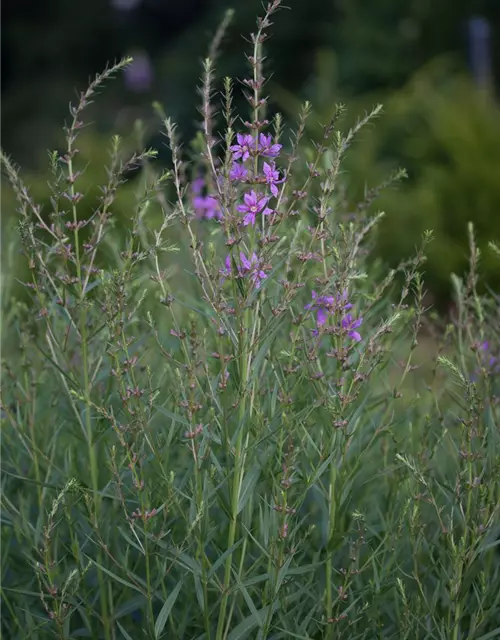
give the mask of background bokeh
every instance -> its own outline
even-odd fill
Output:
[[[389,213],[379,232],[378,253],[390,265],[412,253],[424,229],[433,228],[435,239],[430,249],[426,280],[431,302],[444,309],[450,301],[449,273],[463,271],[467,262],[467,221],[475,222],[479,244],[485,248],[488,240],[500,238],[500,112],[497,97],[500,74],[500,1],[490,0],[288,0],[289,11],[282,11],[274,22],[273,37],[267,44],[268,65],[273,74],[268,86],[274,108],[293,121],[300,101],[310,99],[315,107],[308,134],[313,139],[339,100],[349,105],[346,126],[374,104],[382,101],[385,111],[374,126],[364,134],[349,157],[345,180],[353,202],[399,167],[407,167],[409,178],[396,189],[389,189],[373,207]],[[146,123],[147,144],[162,145],[154,132],[152,101],[158,100],[178,124],[185,142],[196,133],[198,99],[196,88],[210,39],[228,6],[234,6],[235,15],[218,60],[218,75],[246,76],[245,35],[252,31],[261,6],[260,0],[182,0],[87,0],[83,4],[57,0],[5,0],[2,4],[2,146],[24,170],[24,175],[38,200],[48,201],[47,149],[58,149],[63,143],[61,129],[68,112],[68,103],[106,63],[126,55],[134,56],[134,65],[102,93],[92,113],[93,126],[81,138],[82,155],[90,161],[85,177],[87,188],[100,183],[111,130],[127,136],[138,117]],[[15,205],[5,185],[2,191],[3,226],[13,219]],[[499,284],[499,278],[485,251],[483,267],[489,284]]]

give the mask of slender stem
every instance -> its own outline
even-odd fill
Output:
[[[237,526],[237,513],[244,465],[242,457],[243,451],[243,437],[244,433],[243,422],[245,418],[249,362],[249,357],[247,335],[247,330],[249,318],[249,310],[245,309],[243,313],[242,324],[240,328],[240,395],[237,427],[238,431],[235,449],[235,459],[233,481],[231,492],[231,518],[227,542],[227,549],[231,549],[235,542]],[[216,640],[222,640],[229,594],[229,588],[233,556],[232,550],[226,558],[223,588],[223,592],[219,615]]]
[[[43,512],[42,506],[43,500],[42,482],[41,479],[38,455],[38,449],[35,438],[35,418],[36,412],[35,408],[36,396],[30,397],[31,403],[28,419],[29,428],[32,446],[33,448],[33,457],[35,476],[37,487],[38,506],[41,514]],[[27,391],[30,387],[30,385],[27,373],[24,374],[25,384]]]
[[[99,494],[99,483],[98,462],[95,447],[93,443],[93,438],[91,417],[90,387],[87,337],[86,324],[86,311],[83,309],[82,316],[81,334],[82,340],[82,353],[84,377],[84,394],[86,407],[85,414],[85,423],[89,457],[91,478],[91,484],[93,492],[94,511],[96,526],[98,521],[98,517],[100,513],[101,502]],[[108,613],[106,589],[106,585],[102,570],[98,566],[98,581],[100,594],[101,610],[106,640],[111,640],[110,624]],[[102,555],[99,549],[98,556],[99,564],[103,563],[101,561]]]
[[[144,531],[144,547],[145,561],[146,577],[147,603],[147,616],[149,619],[149,624],[153,629],[154,625],[154,615],[152,603],[153,595],[151,585],[151,567],[149,549],[148,530],[148,522],[145,516],[143,521]],[[146,513],[146,504],[142,490],[140,493],[141,511],[143,515]]]
[[[75,177],[72,160],[73,150],[71,136],[68,140],[68,176],[70,184],[69,189],[71,199],[74,228],[75,259],[79,290],[79,303],[81,308],[80,321],[80,331],[82,350],[83,385],[85,408],[85,426],[93,496],[94,518],[97,527],[98,517],[100,512],[99,479],[97,453],[93,441],[93,437],[91,417],[91,408],[88,345],[87,322],[87,313],[84,300],[85,290],[82,280],[82,273],[80,255],[77,211],[75,201],[75,191],[74,187]],[[97,569],[101,608],[102,621],[106,640],[111,640],[111,634],[107,603],[106,587],[102,570],[98,565]],[[101,563],[101,553],[99,550],[98,554],[99,566]]]
[[[200,463],[198,446],[194,438],[191,441],[191,449],[193,457],[193,462],[195,481],[195,488],[194,493],[196,501],[196,505],[198,513],[202,513],[202,516],[197,524],[197,559],[201,566],[201,577],[203,593],[203,613],[206,636],[207,640],[211,640],[211,628],[209,610],[208,585],[208,565],[203,542],[206,528],[207,512],[203,502],[203,480]],[[194,395],[193,392],[190,398],[190,402],[194,403]],[[194,430],[194,424],[191,428]]]
[[[467,440],[467,449],[468,453],[467,458],[467,497],[464,520],[464,531],[459,545],[458,564],[456,582],[456,592],[454,596],[456,600],[452,640],[458,640],[460,627],[459,623],[462,612],[461,600],[459,598],[464,570],[465,554],[468,547],[468,528],[471,521],[472,509],[473,476],[472,455],[472,440],[469,432],[466,436]]]
[[[198,543],[198,555],[202,571],[203,605],[203,613],[206,636],[207,640],[211,640],[211,628],[209,606],[207,560],[203,543],[204,533],[203,528],[205,527],[208,510],[204,509],[204,516],[199,524]],[[202,478],[198,462],[198,456],[194,457],[197,504],[198,511],[203,508],[203,491]],[[195,442],[191,443],[195,448]]]
[[[326,601],[326,612],[327,618],[332,616],[333,598],[332,588],[333,560],[333,556],[330,545],[331,539],[334,532],[336,520],[335,490],[336,474],[336,468],[332,461],[330,465],[329,498],[329,524],[328,531],[326,567],[325,578],[326,583],[325,585],[326,591],[325,595]],[[327,638],[333,638],[333,626],[328,624],[327,631]]]

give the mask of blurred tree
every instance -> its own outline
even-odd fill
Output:
[[[365,137],[358,150],[352,153],[347,168],[353,196],[361,196],[366,186],[373,187],[399,166],[408,168],[409,178],[396,188],[385,192],[375,206],[388,212],[379,230],[378,254],[393,266],[412,255],[426,229],[434,230],[434,240],[428,249],[428,260],[425,266],[426,284],[437,306],[446,307],[452,294],[450,278],[451,272],[462,276],[468,268],[469,253],[467,227],[470,220],[474,223],[478,244],[482,252],[482,269],[485,284],[498,287],[500,282],[496,261],[487,244],[491,240],[500,241],[500,109],[489,96],[476,89],[470,78],[456,72],[446,62],[437,60],[416,73],[406,85],[387,99],[384,115]]]
[[[492,215],[500,205],[497,183],[499,138],[497,106],[478,94],[462,74],[471,63],[468,36],[471,19],[481,14],[491,31],[493,80],[498,82],[500,65],[500,1],[494,0],[380,0],[289,0],[292,11],[283,11],[276,19],[272,38],[266,46],[267,67],[272,73],[271,92],[285,111],[296,105],[289,95],[308,96],[316,106],[317,119],[324,122],[334,103],[343,98],[364,106],[375,101],[387,102],[387,114],[362,152],[354,158],[352,184],[362,190],[366,178],[372,185],[396,164],[408,167],[411,177],[400,198],[389,202],[388,210],[398,212],[381,234],[380,246],[384,256],[393,261],[410,251],[424,228],[433,227],[438,233],[429,265],[430,281],[437,296],[447,298],[450,269],[460,271],[466,258],[465,225],[470,218],[476,221],[480,240],[497,231]],[[61,144],[60,125],[67,116],[67,102],[74,97],[73,87],[83,88],[89,76],[105,67],[106,62],[135,50],[153,61],[154,73],[141,94],[127,90],[127,82],[116,82],[99,101],[95,119],[102,129],[127,128],[136,117],[150,117],[150,101],[157,99],[178,123],[185,141],[195,132],[197,98],[195,89],[208,43],[230,0],[185,0],[180,4],[163,0],[88,0],[84,4],[55,0],[6,0],[3,4],[2,75],[2,145],[22,163],[38,169],[47,149]],[[247,0],[236,7],[235,19],[223,43],[223,54],[218,62],[218,76],[244,77],[247,71],[242,36],[254,30],[256,14],[261,13],[261,0]],[[449,53],[455,67],[437,75],[428,69],[406,81],[427,62],[443,52]],[[46,177],[41,171],[38,182],[45,183]],[[159,138],[152,143],[162,149]]]
[[[74,87],[84,88],[90,76],[102,70],[108,62],[120,58],[134,48],[142,48],[156,55],[171,47],[194,18],[202,19],[210,0],[185,0],[181,3],[164,2],[160,0],[137,0],[127,6],[118,0],[88,0],[84,3],[71,3],[64,0],[6,0],[2,5],[2,116],[2,144],[6,150],[21,156],[23,162],[33,162],[34,150],[51,146],[55,132],[67,114],[68,100],[74,99]],[[121,102],[126,98],[122,87]]]
[[[468,20],[476,15],[482,15],[490,23],[492,30],[494,65],[496,69],[500,69],[500,3],[496,0],[410,0],[406,3],[395,0],[378,0],[374,3],[367,0],[337,0],[339,19],[331,33],[330,45],[339,55],[340,84],[354,94],[385,88],[395,88],[404,83],[411,74],[432,58],[445,53],[454,55],[464,68],[468,65],[469,50],[468,43]]]
[[[190,133],[196,115],[194,86],[200,74],[199,59],[205,54],[209,37],[227,6],[236,5],[235,21],[224,46],[226,54],[220,62],[221,74],[244,75],[245,67],[240,34],[247,34],[254,28],[255,17],[261,10],[261,0],[234,3],[229,0],[185,0],[181,4],[164,0],[88,0],[84,3],[71,3],[64,0],[5,0],[3,4],[2,73],[3,114],[2,123],[3,146],[24,161],[33,161],[33,150],[52,146],[54,131],[66,115],[67,101],[73,97],[73,88],[83,86],[90,75],[102,69],[106,62],[133,51],[144,52],[154,63],[156,80],[143,95],[132,95],[123,83],[116,86],[106,99],[109,103],[107,121],[113,125],[112,113],[126,104],[136,107],[159,99]],[[499,49],[500,3],[496,0],[413,0],[403,3],[398,0],[330,0],[289,0],[291,11],[283,11],[276,20],[268,50],[275,80],[296,94],[313,71],[315,50],[332,47],[337,55],[339,85],[345,95],[398,87],[423,63],[439,53],[452,51],[465,65],[467,61],[467,21],[475,14],[482,14],[492,26],[494,69],[500,68]]]
[[[434,230],[434,239],[428,250],[428,260],[425,266],[426,285],[436,305],[442,308],[450,304],[452,271],[462,276],[467,268],[469,253],[467,231],[468,221],[474,223],[479,246],[483,253],[482,266],[485,284],[499,286],[500,279],[493,255],[488,249],[488,240],[500,241],[500,183],[498,179],[500,164],[500,108],[491,93],[483,91],[451,56],[444,56],[423,66],[400,88],[385,95],[379,91],[347,100],[348,112],[340,127],[346,130],[377,102],[384,101],[383,114],[374,125],[363,130],[345,163],[341,179],[353,211],[366,192],[375,188],[401,167],[408,171],[408,179],[394,188],[383,191],[370,209],[372,213],[381,209],[387,214],[379,229],[376,255],[392,266],[411,257],[426,230]],[[308,136],[320,142],[322,134],[321,124],[329,121],[340,98],[338,86],[339,60],[332,50],[318,52],[315,78],[305,89],[314,106],[314,113],[307,121]],[[281,87],[274,87],[274,93],[288,116],[296,113],[301,100]]]

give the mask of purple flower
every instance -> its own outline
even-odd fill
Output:
[[[350,309],[353,305],[347,301],[347,290],[335,296],[319,295],[314,291],[312,291],[312,302],[304,306],[306,310],[316,310],[316,328],[313,332],[314,337],[319,335],[318,329],[326,323],[330,314],[340,313],[344,314],[346,310]],[[352,340],[358,342],[362,340],[361,336],[356,330],[362,323],[362,317],[356,320],[349,314],[343,316],[341,323],[342,328]]]
[[[264,215],[269,215],[273,211],[266,207],[269,198],[265,196],[260,196],[252,190],[250,193],[244,193],[244,204],[238,205],[237,209],[240,213],[244,213],[246,214],[243,219],[243,225],[246,226],[255,224],[257,214],[261,212]]]
[[[249,134],[237,134],[237,140],[238,144],[230,146],[230,149],[233,153],[234,160],[240,158],[245,162],[249,157],[254,148],[254,141],[253,137]]]
[[[248,175],[248,171],[245,166],[241,163],[234,162],[230,172],[230,179],[234,181],[245,181]]]
[[[337,308],[343,311],[346,311],[352,308],[353,306],[352,304],[348,302],[348,293],[345,289],[342,293],[337,295],[336,304]]]
[[[318,296],[316,292],[312,290],[312,302],[308,304],[303,307],[307,310],[311,310],[315,309],[317,312],[317,316],[316,323],[318,327],[320,327],[325,324],[329,313],[331,312],[335,303],[335,298],[331,296]]]
[[[284,182],[285,178],[279,179],[279,172],[276,170],[274,161],[270,164],[264,161],[263,166],[263,171],[266,179],[266,183],[270,186],[271,193],[276,197],[278,196],[278,189],[276,185]]]
[[[124,73],[126,83],[131,90],[137,92],[142,92],[146,91],[150,88],[153,78],[153,67],[150,58],[146,52],[137,51],[133,55],[133,62],[125,68]]]
[[[205,181],[202,177],[198,177],[200,178],[195,179],[192,184],[192,191],[194,195],[200,195],[202,192],[205,185]]]
[[[204,177],[199,177],[192,182],[191,188],[193,196],[192,200],[192,204],[195,210],[195,213],[198,218],[214,219],[212,218],[222,219],[222,214],[220,210],[219,204],[216,198],[209,195],[203,196],[202,194],[206,184]]]
[[[261,133],[259,136],[259,143],[258,148],[259,152],[262,156],[271,157],[277,157],[283,145],[277,143],[273,144],[272,141],[272,137],[270,134],[266,136],[265,134]]]
[[[262,280],[268,277],[261,267],[262,262],[255,252],[252,254],[250,258],[247,258],[243,252],[240,252],[240,264],[238,267],[238,276],[243,277],[249,275],[251,280],[256,288],[259,289]],[[222,276],[222,282],[232,274],[232,268],[231,257],[228,255],[225,260],[224,267],[218,271]]]
[[[347,314],[342,320],[342,325],[343,329],[347,331],[347,335],[353,340],[357,342],[361,342],[361,335],[355,330],[361,325],[363,320],[361,317],[355,320],[351,315],[352,314]]]
[[[231,274],[232,268],[231,261],[231,257],[232,256],[228,255],[225,260],[224,266],[223,268],[219,270],[219,272],[222,276],[222,282],[224,282]]]
[[[222,214],[219,208],[218,202],[215,197],[210,196],[205,197],[205,205],[206,209],[205,218],[208,219],[216,218],[218,219],[222,219]]]
[[[482,376],[484,371],[488,375],[496,375],[500,373],[500,351],[496,351],[496,356],[490,341],[485,341],[477,345],[479,362],[479,367],[471,374],[470,379],[473,382],[477,382]]]
[[[487,363],[488,368],[495,369],[495,365],[497,364],[498,358],[493,355],[491,351],[491,346],[489,341],[485,341],[478,347],[484,354],[481,358],[485,364],[487,360]]]
[[[192,201],[195,212],[198,218],[202,218],[211,219],[215,218],[220,220],[222,218],[222,214],[219,207],[218,201],[212,196],[195,196]]]
[[[256,253],[253,253],[249,259],[245,256],[243,252],[240,252],[240,259],[241,263],[240,272],[241,276],[249,275],[256,289],[260,288],[261,281],[267,277],[266,273],[261,269],[261,259],[257,257]]]

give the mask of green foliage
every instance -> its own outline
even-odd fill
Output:
[[[429,247],[426,265],[426,286],[438,307],[446,306],[451,299],[450,277],[452,273],[462,274],[467,269],[468,255],[467,223],[472,220],[476,230],[478,246],[484,253],[482,286],[500,284],[498,269],[490,251],[485,251],[489,241],[500,239],[500,181],[497,176],[500,163],[500,108],[489,94],[478,91],[469,78],[458,74],[447,61],[438,60],[417,72],[403,88],[385,96],[378,94],[372,98],[384,101],[384,111],[375,126],[363,132],[363,143],[353,148],[346,163],[348,171],[344,181],[344,187],[353,205],[361,199],[372,199],[372,192],[400,167],[407,169],[408,178],[392,189],[383,189],[372,213],[381,209],[388,212],[378,230],[377,255],[391,267],[412,255],[419,239],[426,230],[432,230],[435,240]],[[316,80],[308,89],[318,105],[316,113],[309,121],[309,133],[319,140],[319,123],[327,120],[332,114],[332,102],[336,94],[337,59],[331,52],[324,51],[318,54]],[[282,89],[276,88],[275,94],[280,104],[290,112],[297,107],[297,101]],[[370,103],[371,97],[363,97],[351,102],[359,108]]]
[[[254,82],[250,103],[251,132],[244,182],[232,177],[236,121],[232,106],[233,84],[227,79],[222,106],[228,127],[223,147],[212,144],[212,61],[206,62],[203,91],[204,148],[190,167],[172,120],[162,116],[162,132],[172,153],[171,171],[161,175],[152,168],[155,150],[130,152],[115,136],[100,191],[83,174],[88,158],[79,150],[86,107],[100,86],[128,62],[123,61],[98,76],[72,109],[62,157],[51,155],[51,199],[46,219],[9,158],[2,153],[2,166],[17,198],[20,246],[29,265],[28,301],[23,303],[12,288],[6,305],[2,295],[2,328],[11,347],[2,363],[1,634],[12,640],[59,638],[177,638],[215,640],[298,638],[486,640],[498,634],[500,595],[498,551],[500,486],[498,298],[478,292],[480,258],[472,225],[468,229],[470,268],[465,282],[455,277],[457,316],[455,324],[437,328],[439,348],[421,376],[416,374],[416,348],[422,332],[424,284],[420,273],[429,234],[412,259],[389,273],[366,259],[378,218],[366,218],[362,202],[355,215],[343,192],[342,171],[347,150],[380,109],[343,128],[341,105],[322,130],[322,146],[301,145],[311,106],[302,108],[289,153],[279,153],[284,123],[276,117],[268,141],[261,139],[262,42],[280,1],[275,0],[258,24],[249,59]],[[203,165],[223,218],[200,219],[195,213],[190,173]],[[127,232],[116,233],[115,214],[132,168],[141,168],[136,197],[126,197]],[[249,225],[242,224],[251,187],[274,206]],[[283,179],[269,187],[264,172],[271,148]]]
[[[78,208],[78,220],[90,220],[98,209],[103,187],[107,180],[113,154],[113,141],[108,137],[86,128],[79,136],[78,143],[79,157],[81,161],[78,179],[78,190],[83,196]],[[63,192],[55,195],[53,184],[53,168],[63,154],[59,152],[50,152],[42,166],[35,171],[24,174],[23,178],[30,196],[38,203],[42,220],[48,223],[54,220],[54,208],[62,210],[67,206],[67,198]],[[6,253],[2,258],[5,268],[13,270],[20,282],[29,279],[28,261],[18,251],[13,255],[8,255],[8,248],[20,241],[18,227],[20,219],[18,202],[15,194],[7,180],[2,179],[2,243]],[[129,173],[117,192],[110,210],[110,219],[109,223],[114,235],[123,238],[130,231],[132,215],[135,205],[148,183],[147,173],[132,166]],[[115,161],[125,163],[132,157],[136,146],[143,143],[141,139],[137,140],[137,135],[130,135],[125,139],[120,139],[120,149]],[[148,212],[149,223],[152,227],[160,225],[159,206],[153,202]],[[25,290],[19,283],[11,282],[10,285],[18,297],[22,297]],[[110,251],[103,246],[100,252],[100,258],[105,260]],[[84,239],[87,234],[84,227],[81,234]],[[140,132],[140,123],[136,129]],[[7,266],[5,259],[10,260]]]
[[[436,65],[423,69],[400,91],[389,97],[385,105],[385,115],[364,141],[363,150],[351,156],[352,182],[359,185],[361,176],[368,177],[368,185],[372,186],[390,170],[402,166],[407,168],[409,179],[398,188],[384,194],[378,204],[390,212],[380,229],[378,254],[393,265],[412,254],[417,240],[425,229],[433,229],[435,240],[429,249],[426,267],[426,285],[439,303],[450,299],[450,273],[463,273],[467,266],[468,252],[467,223],[472,220],[476,230],[478,246],[484,253],[483,265],[484,285],[500,285],[498,267],[487,247],[488,241],[500,239],[500,182],[497,175],[500,162],[500,109],[489,96],[479,92],[467,78],[450,74],[448,69]]]

